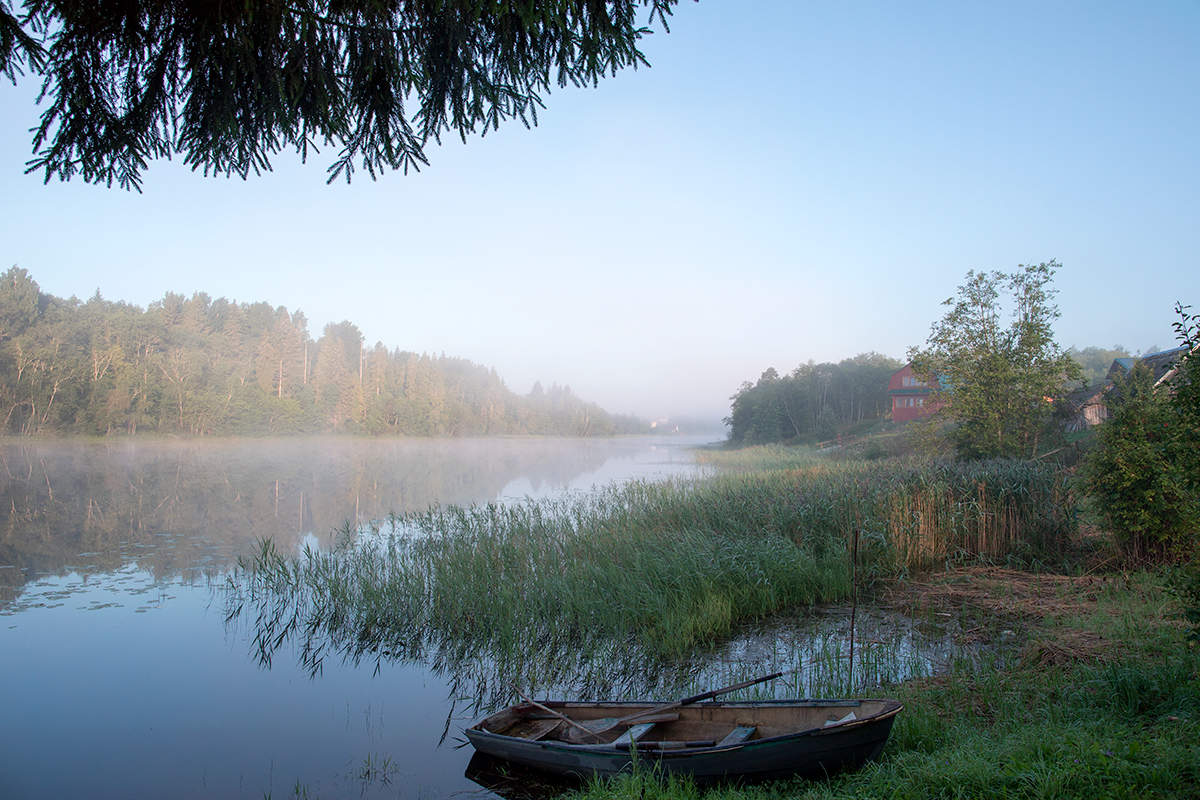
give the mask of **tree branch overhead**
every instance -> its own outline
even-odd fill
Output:
[[[42,79],[42,111],[26,171],[64,180],[79,175],[86,181],[137,190],[148,162],[177,154],[203,173],[245,177],[271,169],[271,159],[282,150],[294,150],[304,159],[319,146],[336,148],[327,179],[350,178],[360,168],[373,177],[382,171],[418,169],[427,162],[426,145],[450,132],[464,139],[513,119],[532,126],[552,87],[592,85],[622,69],[647,64],[639,41],[660,26],[665,32],[676,0],[301,0],[234,3],[199,0],[31,0],[16,10],[0,0],[0,72],[15,83],[27,74]]]

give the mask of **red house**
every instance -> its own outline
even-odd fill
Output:
[[[910,362],[893,374],[888,385],[888,394],[891,400],[891,416],[895,422],[905,422],[924,417],[933,413],[942,405],[932,397],[932,388],[916,376]]]

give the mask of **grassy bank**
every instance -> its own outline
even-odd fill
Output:
[[[920,603],[959,602],[974,589],[980,598],[996,597],[1008,586],[1007,601],[985,603],[974,610],[1014,628],[1021,641],[1021,659],[1014,665],[960,666],[948,675],[887,688],[907,705],[880,760],[856,772],[821,781],[797,780],[750,787],[719,787],[705,791],[684,782],[665,782],[645,774],[595,784],[576,794],[573,800],[636,798],[645,800],[769,800],[776,798],[1081,798],[1192,798],[1200,795],[1200,649],[1185,643],[1185,626],[1160,574],[1077,579],[1050,575],[1005,575],[991,582],[967,571],[940,576]]]
[[[1081,798],[1200,797],[1200,648],[1188,644],[1180,605],[1168,590],[1164,573],[1090,575],[1064,548],[1074,531],[1074,505],[1061,472],[1044,465],[1003,460],[962,465],[889,460],[832,462],[790,447],[704,454],[721,472],[705,480],[659,484],[636,483],[588,497],[551,503],[438,509],[390,520],[373,535],[349,535],[336,551],[285,558],[268,545],[230,581],[230,609],[254,608],[259,647],[267,657],[295,631],[305,631],[304,658],[314,662],[327,650],[394,656],[429,642],[486,655],[501,701],[513,683],[535,685],[519,654],[557,640],[581,658],[563,669],[611,671],[612,664],[592,664],[592,651],[628,660],[631,650],[669,660],[719,638],[744,620],[844,597],[850,592],[848,538],[855,529],[863,532],[860,574],[877,583],[875,601],[908,609],[914,617],[955,616],[964,637],[962,651],[986,656],[957,659],[949,673],[876,690],[906,703],[881,759],[854,773],[823,780],[709,789],[641,773],[586,787],[573,799],[714,800],[789,798]],[[839,686],[840,652],[827,653],[826,686]]]
[[[688,482],[636,483],[567,501],[440,508],[389,520],[374,536],[348,536],[334,552],[284,556],[268,544],[230,580],[231,614],[252,602],[260,623],[259,644],[266,658],[293,630],[326,631],[334,648],[391,653],[429,636],[501,652],[530,641],[633,638],[649,653],[669,659],[728,634],[735,624],[784,610],[846,598],[850,591],[849,538],[853,530],[863,531],[860,573],[870,580],[937,564],[1053,557],[1071,531],[1072,519],[1064,509],[1062,478],[1047,467],[997,460],[968,466],[919,464],[897,461],[833,464],[815,461],[809,452],[765,447],[737,455],[740,464],[714,477]]]

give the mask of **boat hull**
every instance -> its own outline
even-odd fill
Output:
[[[741,779],[751,781],[800,775],[817,777],[855,768],[881,753],[901,704],[895,703],[884,712],[855,722],[811,729],[724,746],[696,747],[678,750],[639,749],[636,753],[611,745],[582,745],[553,740],[533,741],[488,731],[481,722],[465,732],[479,753],[570,778],[617,774],[631,771],[634,761],[667,774],[686,775],[699,782]],[[763,706],[813,708],[813,701],[775,701],[764,703],[697,703],[697,708],[731,708],[749,714]],[[623,704],[602,704],[620,716]],[[824,701],[824,706],[845,707],[845,701]]]

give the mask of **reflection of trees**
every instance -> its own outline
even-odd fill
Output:
[[[29,577],[75,571],[85,576],[112,571],[131,562],[161,578],[191,573],[198,568],[211,576],[228,567],[258,538],[271,538],[284,550],[295,550],[308,532],[323,537],[351,520],[364,521],[440,503],[464,504],[491,500],[510,482],[524,476],[538,483],[565,484],[579,474],[597,469],[622,442],[538,439],[430,440],[313,439],[230,441],[5,442],[0,445],[0,564],[17,568],[0,570],[0,604],[11,603]]]

